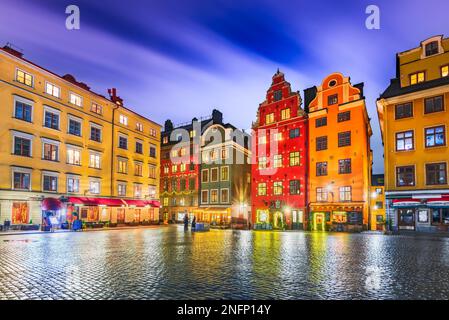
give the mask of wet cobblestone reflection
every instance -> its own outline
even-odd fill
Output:
[[[0,299],[431,299],[449,299],[449,239],[420,238],[361,234],[340,234],[284,232],[213,231],[206,233],[184,233],[181,227],[172,226],[159,228],[59,234],[0,236]]]

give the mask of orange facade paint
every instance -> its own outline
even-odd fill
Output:
[[[359,231],[369,229],[369,193],[372,162],[372,153],[370,149],[370,138],[372,132],[363,94],[363,83],[352,86],[349,77],[345,77],[339,73],[333,73],[324,79],[320,86],[306,89],[304,94],[306,109],[309,113],[309,151],[310,155],[309,174],[309,218],[311,230]]]

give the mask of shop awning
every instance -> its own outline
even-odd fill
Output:
[[[150,206],[150,203],[147,201],[136,199],[131,199],[133,200],[127,199],[124,200],[128,206],[143,207]]]
[[[75,204],[89,206],[110,206],[119,207],[124,205],[124,203],[121,199],[105,198],[99,198],[77,197],[68,197],[68,202]]]
[[[53,198],[46,198],[42,201],[42,205],[41,206],[43,211],[55,211],[59,210],[63,208],[63,204],[59,199]]]
[[[394,199],[393,202],[393,207],[416,207],[420,205],[421,203],[422,202],[418,199],[406,198],[404,199]]]
[[[153,207],[160,208],[160,201],[154,200],[150,201],[146,201]]]
[[[432,198],[427,200],[427,205],[430,207],[442,207],[446,208],[449,207],[449,196],[444,196],[440,198]]]

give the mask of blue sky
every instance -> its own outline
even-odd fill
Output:
[[[374,102],[395,74],[395,53],[419,46],[420,41],[437,34],[449,35],[448,0],[406,1],[347,1],[283,1],[247,0],[231,1],[199,0],[129,1],[1,0],[0,5],[0,44],[11,42],[24,50],[25,57],[62,75],[68,73],[91,86],[93,90],[106,95],[107,88],[116,87],[126,105],[162,124],[168,117],[176,123],[188,121],[195,117],[208,115],[214,107],[224,112],[225,120],[241,128],[249,129],[256,116],[258,104],[263,101],[273,75],[278,67],[285,73],[294,90],[301,90],[319,84],[327,74],[338,71],[351,78],[352,83],[365,82],[365,95],[374,133],[372,140],[375,161],[374,172],[383,172],[383,155]],[[69,31],[65,28],[65,7],[70,4],[79,5],[81,12],[81,30]],[[369,30],[365,28],[365,8],[370,4],[378,5],[381,15],[381,30]]]

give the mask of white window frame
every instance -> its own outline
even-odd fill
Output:
[[[129,139],[127,135],[120,133],[118,135],[117,144],[117,148],[124,150],[128,150],[129,148]],[[126,148],[124,149],[120,147],[120,138],[122,138],[126,139]]]
[[[156,197],[157,191],[157,187],[154,185],[148,185],[148,197],[151,199],[155,199]]]
[[[75,121],[80,123],[80,136],[76,135],[74,136],[81,137],[83,136],[83,119],[79,117],[72,115],[69,114],[67,117],[67,132],[68,134],[72,135],[74,134],[69,133],[70,125],[70,120]]]
[[[66,177],[66,192],[72,194],[79,194],[80,192],[80,185],[81,187],[80,180],[80,176],[76,175],[68,174]],[[78,181],[78,191],[69,191],[69,179],[76,180]]]
[[[25,168],[12,166],[11,169],[11,190],[26,190],[31,191],[32,185],[32,169]],[[14,186],[14,173],[17,173],[15,172],[20,173],[29,174],[30,179],[29,177],[30,182],[29,187],[28,189],[15,189]]]
[[[92,122],[90,122],[89,131],[89,140],[91,141],[98,142],[98,141],[95,140],[91,140],[91,128],[95,128],[100,130],[100,143],[99,141],[100,144],[103,140],[103,128],[102,126]]]
[[[210,169],[211,173],[210,171],[210,182],[218,182],[220,180],[220,176],[219,167],[214,167]],[[213,180],[212,178],[213,176],[212,171],[215,170],[217,171],[217,180]]]
[[[13,95],[14,97],[13,114],[13,118],[18,119],[16,116],[16,103],[19,102],[26,104],[31,106],[31,122],[29,123],[33,123],[34,115],[34,105],[36,103],[32,100],[27,99],[17,95]],[[23,121],[25,121],[24,119]]]
[[[229,188],[223,188],[221,189],[220,190],[220,199],[221,203],[229,203],[230,197]],[[226,202],[225,200],[224,202],[223,197],[222,191],[225,191],[223,190],[227,190],[228,194],[228,198]]]
[[[28,87],[34,88],[35,81],[35,76],[32,74],[22,69],[18,68],[16,68],[14,80],[19,83],[24,85]],[[27,74],[31,76],[32,78],[32,85],[30,86],[17,80],[18,76],[18,71],[20,71],[24,73],[25,75]]]
[[[30,157],[33,157],[33,143],[34,135],[21,132],[17,131],[12,131],[12,139],[11,154],[14,154],[15,143],[15,139],[16,137],[24,139],[30,140]]]
[[[94,101],[91,102],[90,112],[91,112],[98,115],[103,115],[103,105],[98,103]],[[101,111],[102,112],[93,111],[93,106],[94,104],[99,107],[100,107]],[[96,109],[98,109],[97,107]]]
[[[89,168],[100,169],[102,168],[102,153],[97,151],[91,150],[89,150],[89,162],[88,164]],[[91,156],[93,155],[97,157],[98,155],[99,159],[99,167],[91,166]]]
[[[60,141],[58,141],[46,138],[41,138],[42,152],[42,160],[44,160],[44,152],[45,148],[44,149],[45,144],[54,145],[52,146],[57,146],[57,159],[55,160],[51,160],[45,159],[47,161],[60,161]]]
[[[209,169],[202,169],[201,172],[201,183],[208,183],[210,179],[208,178],[210,178],[209,175]],[[208,172],[207,179],[206,181],[203,181],[203,172],[204,172],[206,171]]]
[[[43,110],[43,127],[47,129],[55,130],[59,131],[61,128],[61,111],[59,110],[46,105],[44,105]],[[52,113],[58,115],[58,129],[56,129],[48,127],[45,126],[45,118],[46,112]]]
[[[117,185],[117,195],[120,197],[126,197],[127,193],[127,183],[123,182],[118,182]],[[124,194],[122,193],[120,193],[120,187],[124,188]]]
[[[58,86],[48,81],[45,81],[45,87],[44,92],[49,95],[53,97],[60,98],[61,96],[61,87]],[[51,93],[50,94],[47,90],[48,87],[46,86],[51,86],[53,92]],[[54,94],[54,89],[57,88],[59,94],[57,95]]]
[[[96,195],[101,194],[101,179],[92,177],[89,177],[89,183],[88,188],[89,186],[89,192],[90,194],[94,194]],[[98,183],[98,193],[93,193],[91,188],[91,184],[93,183]]]
[[[201,203],[204,204],[208,204],[209,202],[209,190],[201,190]],[[203,193],[206,192],[207,194],[207,201],[204,201],[203,197]]]
[[[41,178],[41,188],[42,192],[55,193],[57,193],[59,188],[59,173],[55,172],[47,171],[42,171]],[[56,190],[52,191],[50,190],[44,190],[44,176],[55,177],[57,180]]]
[[[144,132],[144,127],[142,123],[140,122],[136,122],[136,130],[140,132]]]
[[[128,159],[126,158],[121,157],[117,157],[117,173],[122,174],[128,174],[128,170],[129,166],[128,163]],[[126,168],[125,172],[121,172],[120,169],[120,163],[123,163],[121,162],[125,163]]]
[[[77,166],[81,166],[82,164],[82,147],[77,146],[69,144],[67,144],[66,153],[66,164],[71,165]],[[71,163],[69,162],[69,158],[68,153],[69,155],[69,150],[79,151],[79,164]]]
[[[143,193],[142,184],[138,183],[134,183],[133,186],[133,196],[134,198],[138,198],[139,199],[143,197]],[[140,187],[140,195],[137,195],[136,190],[137,187]]]
[[[141,161],[134,161],[134,175],[138,177],[143,177],[144,175],[144,163]],[[141,173],[140,175],[136,175],[136,169],[139,165],[141,168]]]
[[[69,92],[69,100],[68,102],[72,105],[74,105],[78,107],[83,107],[83,98],[82,96],[78,94],[73,92]],[[71,101],[72,99],[72,97],[78,97],[80,99],[80,103],[79,105]]]
[[[219,190],[217,189],[212,189],[210,190],[209,199],[209,203],[214,204],[216,204],[220,202],[220,197]],[[212,197],[211,199],[212,193],[212,191],[216,191],[217,193],[217,201],[212,202]]]
[[[120,114],[119,117],[119,123],[125,126],[128,126],[128,117],[126,115],[122,114]]]

